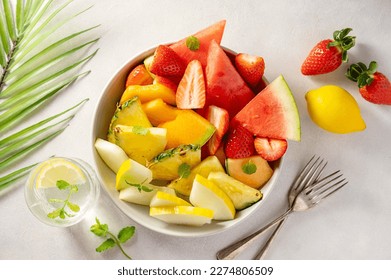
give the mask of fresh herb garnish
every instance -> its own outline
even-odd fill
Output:
[[[192,51],[197,51],[200,47],[200,43],[199,39],[194,36],[189,36],[186,40],[186,46]]]
[[[74,215],[69,213],[66,211],[66,207],[70,209],[71,211],[76,213],[80,211],[80,207],[76,204],[69,201],[73,193],[77,193],[78,191],[78,186],[69,184],[67,181],[62,180],[58,180],[56,183],[56,187],[60,190],[69,190],[67,198],[65,199],[66,200],[53,198],[49,199],[49,202],[54,203],[62,203],[62,206],[51,212],[47,214],[47,217],[54,219],[58,217],[62,219],[64,219],[67,217],[73,217]]]
[[[129,226],[122,228],[119,232],[117,236],[110,232],[107,224],[101,224],[98,218],[96,218],[96,223],[90,227],[90,231],[99,237],[108,238],[96,248],[96,252],[103,252],[111,248],[115,247],[116,244],[127,259],[132,259],[123,249],[121,245],[126,242],[134,236],[135,230],[135,226]]]
[[[126,183],[131,186],[136,187],[139,191],[140,192],[144,191],[145,192],[150,192],[154,190],[144,185],[142,185],[146,182],[144,181],[140,183],[131,183],[126,180],[125,181]]]
[[[149,130],[147,128],[140,126],[133,126],[132,131],[133,133],[144,136],[148,134]]]
[[[245,173],[250,175],[256,172],[257,168],[257,167],[250,159],[250,161],[242,165],[242,171]]]
[[[181,163],[183,164],[179,165],[178,169],[178,173],[180,177],[180,179],[184,178],[188,178],[191,172],[191,168],[189,164],[185,163]]]

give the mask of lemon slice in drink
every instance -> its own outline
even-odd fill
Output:
[[[73,185],[75,184],[80,185],[86,182],[87,179],[84,173],[80,167],[74,163],[66,159],[62,158],[53,158],[41,163],[40,167],[37,170],[36,184],[36,188],[47,188],[56,187],[56,182],[59,180],[64,180]]]

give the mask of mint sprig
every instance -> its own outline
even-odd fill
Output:
[[[178,174],[180,177],[180,179],[184,178],[188,178],[191,173],[191,167],[190,165],[186,163],[181,163],[183,164],[179,165],[178,170]]]
[[[246,163],[242,165],[242,171],[247,174],[249,175],[253,174],[257,171],[257,167],[251,160]]]
[[[147,192],[151,192],[154,190],[150,188],[144,185],[142,185],[146,182],[144,181],[140,183],[132,183],[126,180],[125,179],[126,184],[127,184],[133,187],[136,187],[141,194],[142,191]]]
[[[133,126],[132,131],[133,133],[144,136],[148,134],[149,132],[148,128],[147,128],[140,126]]]
[[[71,195],[78,192],[78,186],[76,185],[72,185],[66,181],[64,180],[58,180],[56,183],[56,187],[60,190],[69,190],[67,198],[65,200],[61,199],[53,198],[49,199],[49,202],[54,203],[58,203],[62,204],[62,206],[51,212],[47,214],[47,217],[54,219],[60,217],[58,218],[64,219],[67,217],[73,217],[74,215],[67,212],[66,208],[70,208],[68,209],[76,213],[80,211],[80,207],[77,204],[70,202]]]
[[[96,223],[90,227],[90,231],[97,236],[102,237],[107,239],[96,248],[96,252],[103,252],[116,246],[117,245],[125,257],[131,260],[132,259],[124,250],[121,245],[126,242],[132,238],[135,232],[135,226],[129,226],[122,228],[116,236],[111,232],[110,232],[107,224],[101,224],[98,218],[96,218]]]
[[[192,51],[197,51],[200,47],[200,42],[198,38],[194,36],[189,36],[186,40],[186,46]]]

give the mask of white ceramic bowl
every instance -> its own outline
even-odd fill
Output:
[[[143,62],[143,59],[153,54],[155,47],[149,50],[141,53],[130,60],[121,68],[114,75],[105,88],[96,107],[93,121],[92,134],[92,145],[93,153],[97,174],[102,186],[117,206],[130,218],[142,225],[154,231],[169,235],[185,237],[196,237],[214,234],[232,227],[241,223],[257,209],[269,195],[279,175],[282,162],[282,158],[273,164],[274,174],[267,184],[262,188],[263,198],[262,200],[247,208],[238,212],[234,220],[219,222],[214,221],[210,224],[205,225],[201,227],[194,227],[169,224],[149,216],[149,207],[128,203],[119,199],[119,194],[115,187],[115,174],[106,165],[102,160],[96,151],[93,144],[97,138],[105,139],[111,119],[116,108],[116,105],[125,89],[125,82],[128,74],[134,67]],[[235,53],[225,47],[225,52]]]

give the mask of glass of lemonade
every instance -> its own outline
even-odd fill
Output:
[[[100,191],[100,185],[95,173],[91,166],[85,162],[76,158],[53,157],[39,164],[31,171],[26,183],[25,190],[25,198],[30,211],[41,221],[48,225],[64,227],[73,225],[81,221],[87,212],[96,204]]]

